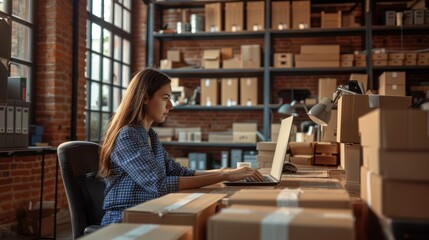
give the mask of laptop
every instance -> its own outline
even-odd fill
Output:
[[[249,179],[244,179],[239,181],[227,182],[229,181],[222,182],[228,186],[274,186],[280,183],[284,161],[285,159],[288,145],[294,116],[289,116],[291,117],[286,118],[281,121],[281,124],[277,142],[273,159],[273,162],[270,173],[269,175],[264,175],[264,181],[259,182],[253,181]]]

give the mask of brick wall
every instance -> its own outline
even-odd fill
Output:
[[[72,66],[73,60],[72,56],[73,46],[73,1],[65,0],[41,0],[36,2],[36,8],[35,12],[36,26],[34,39],[35,43],[35,55],[36,73],[34,87],[34,119],[33,124],[44,126],[44,141],[53,146],[57,146],[61,143],[70,139],[72,88]],[[15,209],[24,205],[31,201],[39,201],[40,191],[41,164],[42,156],[33,156],[2,158],[0,164],[0,227],[16,224]],[[85,80],[84,76],[85,62],[86,27],[86,1],[79,1],[79,18],[78,89],[77,122],[77,139],[85,140]],[[55,174],[55,168],[56,158],[55,154],[45,155],[44,200],[54,200]],[[58,187],[58,203],[60,208],[66,208],[67,204],[62,182],[60,177]]]

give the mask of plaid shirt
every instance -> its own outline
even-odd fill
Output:
[[[103,208],[106,212],[102,220],[101,226],[122,221],[122,211],[125,209],[158,197],[174,192],[178,191],[178,176],[193,176],[196,170],[190,170],[176,162],[168,156],[167,152],[161,144],[155,131],[151,128],[147,131],[143,126],[133,127],[127,126],[122,128],[116,140],[115,145],[110,155],[111,161],[111,177],[106,180],[105,198]],[[152,148],[148,144],[148,136],[151,140]]]

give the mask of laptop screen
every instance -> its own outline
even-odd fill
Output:
[[[273,159],[273,166],[272,164],[270,175],[276,179],[276,180],[280,180],[282,172],[285,157],[290,137],[291,130],[294,116],[289,116],[291,117],[286,118],[281,121],[280,131],[279,132],[275,151]]]

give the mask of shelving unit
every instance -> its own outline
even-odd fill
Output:
[[[184,0],[186,1],[151,1],[148,5],[148,43],[147,66],[158,65],[159,60],[155,56],[161,57],[164,50],[163,45],[171,41],[226,40],[239,40],[256,39],[262,42],[261,47],[263,51],[261,68],[253,69],[209,69],[191,68],[164,70],[162,71],[173,77],[194,78],[212,77],[216,78],[229,77],[257,77],[262,80],[262,104],[254,107],[226,107],[220,106],[212,107],[190,106],[178,106],[174,110],[211,111],[220,111],[253,110],[262,111],[263,130],[262,134],[267,138],[269,138],[273,112],[273,89],[274,81],[283,81],[275,78],[327,75],[345,76],[351,73],[368,73],[368,85],[371,90],[377,85],[375,73],[379,73],[383,71],[408,71],[418,74],[424,74],[429,66],[372,66],[371,54],[367,54],[367,67],[312,68],[273,68],[273,59],[277,41],[289,41],[296,38],[310,39],[322,36],[328,38],[356,38],[361,40],[356,44],[359,48],[353,50],[365,50],[370,53],[373,47],[373,37],[386,34],[391,35],[405,34],[412,35],[423,35],[429,31],[429,25],[401,26],[403,27],[373,25],[374,11],[378,4],[386,1],[352,0],[347,1],[335,0],[324,1],[320,0],[312,0],[311,4],[318,7],[329,5],[347,4],[353,10],[361,11],[361,27],[335,28],[313,28],[301,30],[294,29],[278,30],[271,29],[271,0],[265,0],[265,30],[261,31],[219,32],[213,33],[209,32],[189,33],[162,33],[154,32],[164,23],[155,21],[155,16],[158,12],[157,19],[162,19],[162,10],[180,8],[203,8],[206,3],[220,3],[235,2],[227,0],[208,1],[204,0],[200,1]],[[425,46],[421,48],[429,48],[427,41]],[[412,2],[406,0],[394,2]],[[155,55],[154,49],[159,50]],[[244,3],[252,1],[243,0]],[[219,46],[216,42],[213,46]]]

